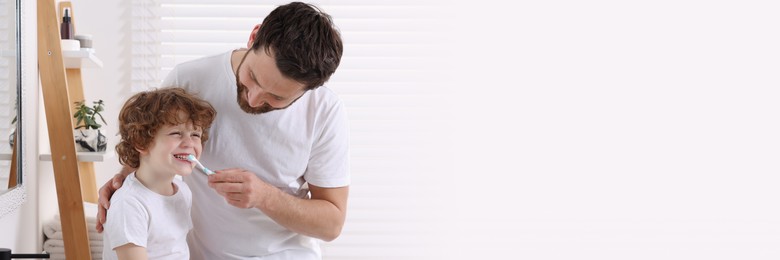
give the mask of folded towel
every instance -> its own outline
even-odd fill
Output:
[[[51,252],[56,252],[54,251],[50,251],[46,249],[53,248],[62,248],[64,251],[64,240],[60,239],[48,239],[44,242],[43,246],[46,251]],[[103,245],[103,241],[90,240],[89,243],[90,247],[90,251],[95,252],[102,252]]]
[[[65,254],[64,241],[60,239],[50,239],[45,241],[43,247],[44,251],[50,253],[50,259],[65,259]],[[102,241],[90,241],[90,254],[92,255],[92,259],[95,260],[102,259],[102,252],[103,250],[102,245]]]
[[[60,215],[56,214],[52,219],[43,224],[43,231],[47,238],[43,245],[44,250],[50,253],[50,259],[65,259],[65,253],[62,229],[62,225],[60,219]],[[97,212],[97,204],[86,202],[84,202],[85,222],[86,220],[91,255],[93,260],[97,260],[102,259],[103,242],[103,235],[97,232],[95,226],[97,222],[96,218]]]
[[[61,234],[57,237],[57,233],[61,233],[62,231],[62,226],[59,218],[54,218],[44,223],[43,227],[43,231],[46,236],[50,238],[57,238],[62,238]],[[88,233],[93,233],[98,236],[102,241],[102,235],[98,233],[95,227],[95,222],[91,222],[87,219],[87,229]],[[98,239],[96,238],[92,238],[93,234],[89,234],[91,239]]]
[[[48,259],[59,260],[66,260],[65,255],[64,253],[50,253],[50,258]],[[101,260],[102,258],[102,253],[91,253],[92,259],[95,260]]]
[[[98,241],[96,240],[102,241],[103,239],[103,234],[91,231],[87,233],[87,234],[90,241]],[[52,233],[48,233],[44,232],[45,233],[47,238],[52,239],[63,239],[63,232],[61,231],[57,231]]]
[[[65,248],[63,247],[44,247],[44,251],[48,252],[49,253],[59,253],[64,254],[65,252]],[[99,250],[94,247],[90,247],[90,253],[96,254],[102,254],[102,246]]]

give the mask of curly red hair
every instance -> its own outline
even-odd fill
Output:
[[[153,141],[156,133],[163,125],[177,125],[191,121],[195,127],[199,127],[203,130],[201,141],[204,142],[208,140],[208,131],[216,115],[215,109],[206,101],[179,88],[166,88],[141,92],[134,95],[126,101],[119,114],[119,132],[122,138],[115,148],[120,164],[134,168],[138,168],[140,164],[140,154],[138,150],[145,150]],[[185,119],[180,117],[180,111],[189,116]]]

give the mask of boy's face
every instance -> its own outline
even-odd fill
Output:
[[[165,125],[160,128],[155,135],[154,141],[150,144],[146,150],[139,151],[141,155],[141,167],[149,169],[160,175],[167,176],[169,173],[172,177],[174,174],[185,176],[191,174],[194,166],[194,164],[186,160],[176,158],[177,154],[185,157],[189,154],[193,154],[196,158],[200,158],[202,147],[202,140],[201,142],[202,130],[199,128],[195,128],[191,121],[185,124],[173,125]]]

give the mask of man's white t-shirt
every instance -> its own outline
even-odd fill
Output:
[[[174,260],[189,259],[189,251],[186,239],[188,233],[193,226],[190,216],[190,211],[192,203],[192,193],[185,183],[175,177],[173,181],[177,188],[176,194],[169,196],[165,196],[150,190],[137,180],[135,173],[131,173],[125,180],[121,188],[116,191],[111,198],[103,233],[103,259],[118,259],[114,248],[130,243],[146,248],[148,259],[163,260]]]
[[[257,115],[245,113],[237,103],[237,86],[230,62],[230,52],[179,64],[171,71],[164,82],[162,87],[180,87],[210,102],[217,112],[216,118],[210,129],[209,140],[205,143],[200,161],[210,169],[242,168],[253,172],[262,180],[289,194],[301,198],[309,197],[307,183],[321,187],[344,187],[350,184],[349,168],[348,139],[349,132],[345,110],[341,102],[333,91],[325,87],[308,91],[288,108]],[[183,178],[193,191],[193,205],[192,216],[194,227],[188,238],[192,259],[321,259],[319,240],[295,233],[276,223],[258,209],[240,209],[230,205],[209,186],[205,174],[197,172]]]

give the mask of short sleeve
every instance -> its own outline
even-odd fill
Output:
[[[324,115],[322,130],[319,136],[314,142],[308,167],[304,176],[307,182],[317,186],[331,188],[348,186],[350,184],[349,161],[349,134],[348,119],[344,108],[342,102],[336,102]]]
[[[147,247],[148,230],[149,222],[149,214],[145,207],[138,201],[133,199],[127,199],[118,201],[112,201],[109,209],[107,213],[106,222],[104,226],[108,240],[103,243],[108,243],[111,249],[130,243],[143,247]]]

